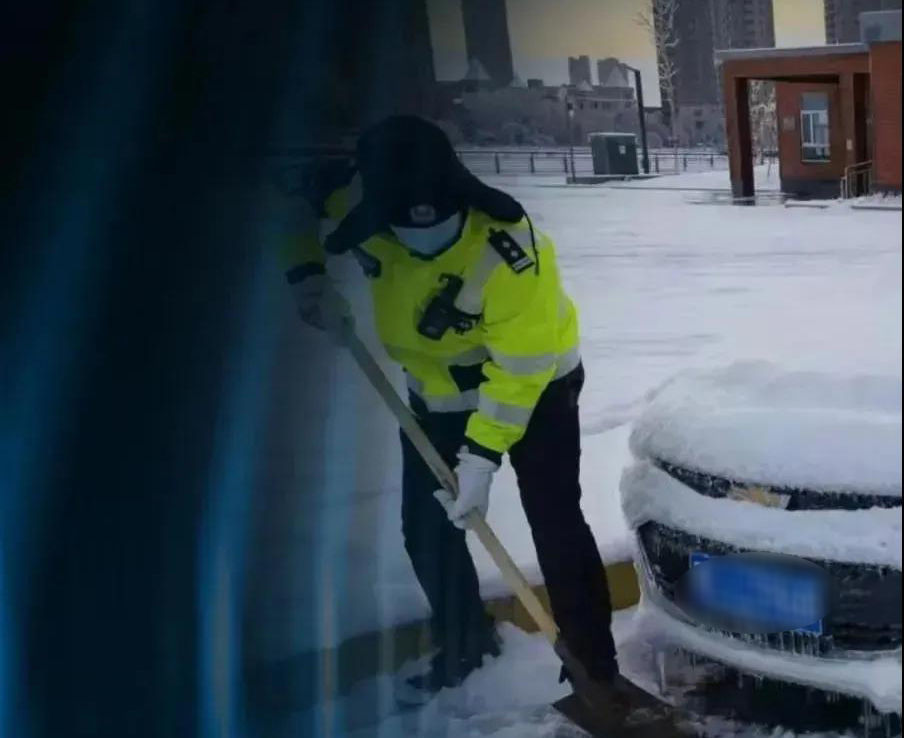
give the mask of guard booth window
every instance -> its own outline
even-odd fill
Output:
[[[801,95],[801,145],[802,161],[807,162],[825,162],[830,160],[829,97],[827,93],[819,92],[808,92]]]

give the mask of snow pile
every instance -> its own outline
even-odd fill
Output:
[[[766,363],[738,363],[720,371],[683,373],[657,390],[631,435],[631,449],[638,458],[654,458],[740,482],[835,492],[858,492],[901,496],[901,423],[902,387],[900,378],[869,376],[840,377],[812,372],[784,372]]]
[[[875,207],[880,209],[901,210],[902,206],[902,199],[900,193],[878,193],[870,195],[863,196],[847,202],[854,207]]]
[[[557,736],[579,738],[583,733],[568,731],[568,721],[550,706],[570,692],[568,685],[558,683],[559,662],[543,636],[527,634],[509,623],[501,623],[498,630],[503,642],[503,656],[485,660],[484,667],[474,673],[458,688],[444,690],[421,709],[403,710],[398,707],[394,697],[398,682],[426,667],[427,657],[408,663],[395,675],[383,674],[358,684],[348,695],[326,702],[297,714],[287,721],[277,736],[329,735],[346,738],[395,738],[399,736],[418,736],[422,738],[454,738],[477,735],[498,738],[543,738]]]

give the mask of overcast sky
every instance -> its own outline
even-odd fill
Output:
[[[645,4],[645,0],[506,0],[515,71],[523,80],[532,77],[542,78],[547,84],[567,83],[567,57],[585,54],[591,57],[595,82],[595,59],[613,56],[642,70],[647,105],[658,105],[658,87],[652,43],[635,21],[637,13]],[[441,79],[461,79],[466,71],[465,45],[459,0],[427,0],[437,77]],[[822,0],[773,0],[776,42],[780,46],[825,44]]]

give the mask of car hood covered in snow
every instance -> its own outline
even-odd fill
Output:
[[[778,487],[901,497],[902,387],[900,378],[869,376],[842,377],[809,372],[784,372],[766,363],[738,363],[720,371],[682,373],[652,394],[648,407],[636,424],[631,439],[631,450],[638,459],[653,459],[737,482]]]
[[[644,625],[660,641],[747,673],[816,689],[829,704],[834,693],[867,699],[881,712],[900,712],[902,524],[901,491],[901,379],[870,376],[841,377],[815,373],[785,372],[765,363],[742,363],[717,371],[683,373],[656,390],[636,423],[629,443],[635,460],[621,478],[622,508],[629,527],[637,532],[637,559],[640,565]],[[711,629],[683,610],[676,596],[678,584],[693,565],[693,553],[715,556],[752,551],[799,556],[821,566],[832,580],[832,604],[815,631],[771,633],[760,637]]]

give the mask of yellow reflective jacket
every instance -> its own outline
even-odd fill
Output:
[[[409,389],[433,412],[471,412],[466,429],[467,442],[490,452],[491,458],[506,452],[523,435],[534,408],[547,383],[575,369],[579,362],[577,313],[572,302],[562,289],[552,240],[532,227],[526,218],[517,224],[495,221],[481,211],[469,210],[458,242],[429,260],[413,255],[389,233],[370,238],[361,247],[382,263],[379,276],[370,280],[378,334],[389,355],[405,368]],[[418,325],[428,305],[442,289],[446,274],[463,280],[454,306],[474,318],[471,324],[448,329],[438,341],[418,332]],[[288,274],[322,271],[323,254],[314,225],[287,242],[283,257]],[[332,194],[325,207],[328,216],[339,220],[348,210],[354,195],[347,187]],[[516,261],[504,246],[514,241],[528,260]],[[510,236],[498,247],[500,230]]]

